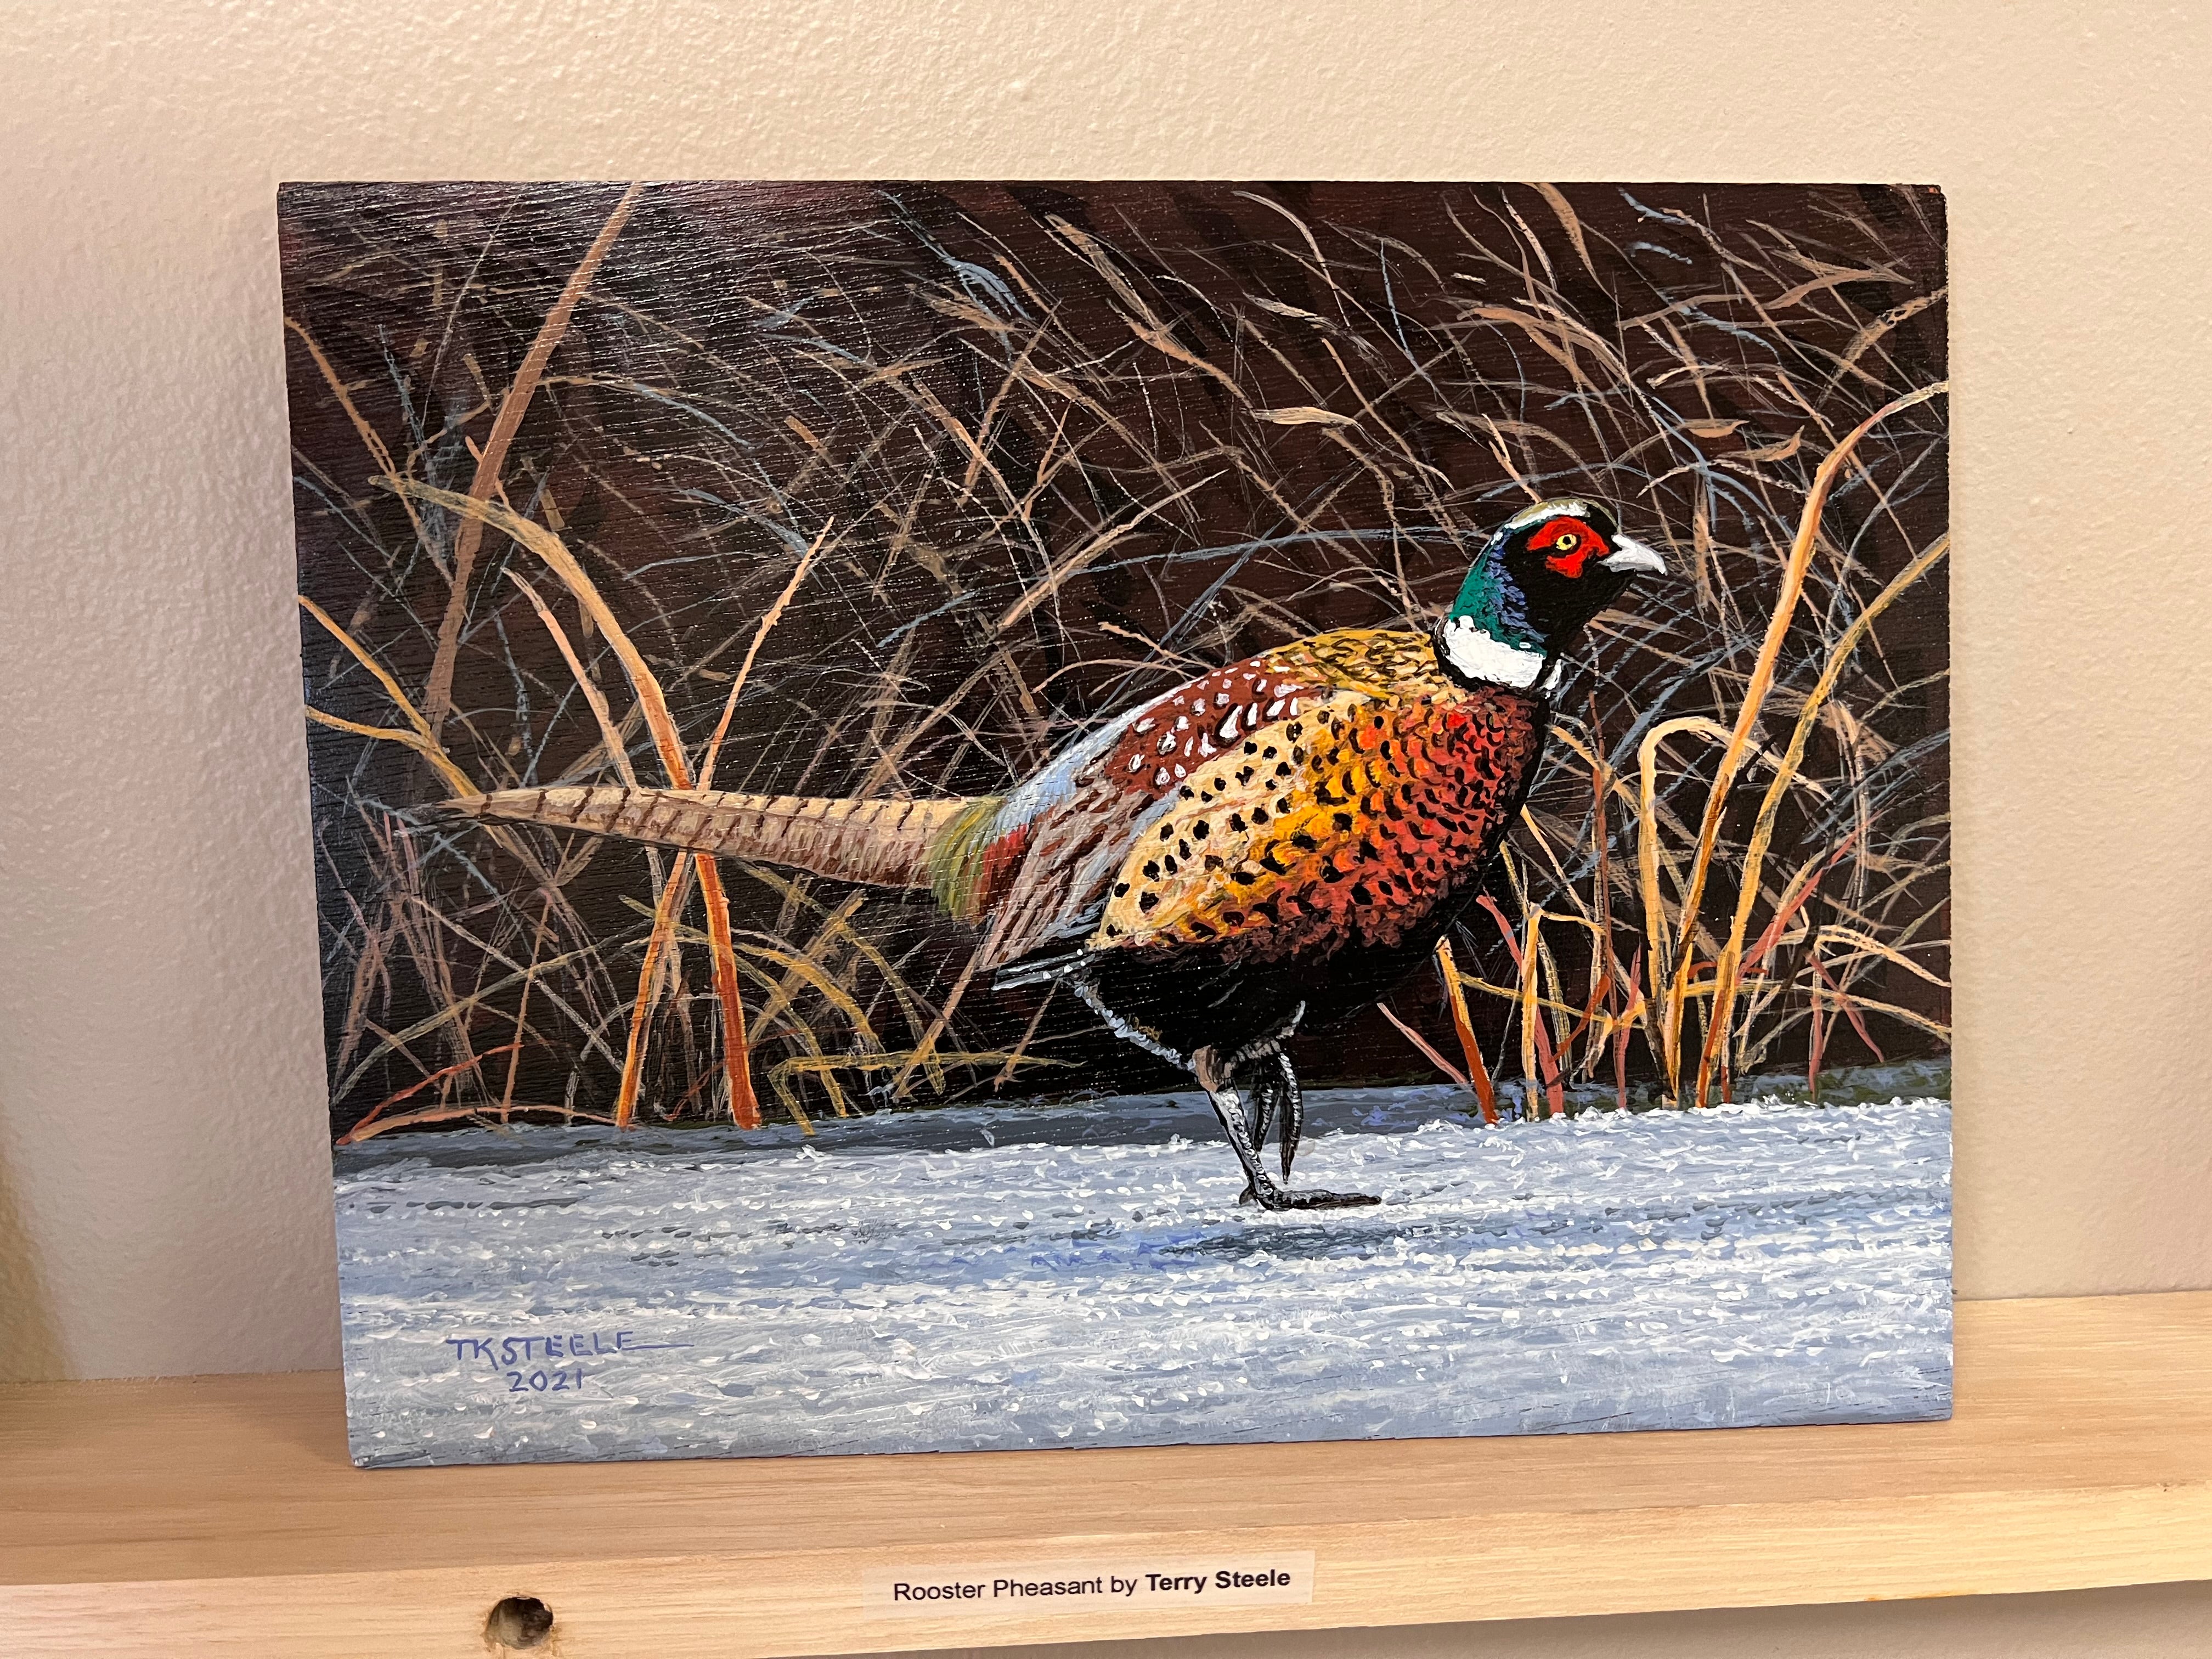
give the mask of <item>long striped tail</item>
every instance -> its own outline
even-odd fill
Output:
[[[980,803],[963,799],[902,799],[812,798],[617,786],[508,790],[448,800],[444,807],[458,816],[544,824],[692,851],[778,864],[843,880],[890,888],[930,888],[930,851],[941,832]]]

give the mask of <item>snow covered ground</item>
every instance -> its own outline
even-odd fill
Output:
[[[1949,1105],[1932,1097],[1818,1109],[1768,1102],[1702,1112],[1600,1113],[1485,1131],[1443,1087],[1316,1091],[1297,1183],[1381,1194],[1375,1209],[1264,1214],[1236,1204],[1242,1179],[1199,1096],[912,1113],[826,1123],[811,1142],[795,1133],[550,1128],[384,1137],[339,1153],[337,1195],[351,1426],[356,1459],[382,1464],[1405,1437],[1922,1419],[1950,1408]]]

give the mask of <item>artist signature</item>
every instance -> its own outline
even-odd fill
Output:
[[[577,1361],[631,1353],[690,1348],[692,1343],[641,1342],[634,1330],[617,1329],[449,1337],[445,1340],[458,1364],[482,1363],[505,1376],[509,1394],[578,1392],[584,1389],[587,1369]]]

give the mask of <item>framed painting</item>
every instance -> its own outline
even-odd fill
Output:
[[[1928,1419],[1950,1406],[1946,288],[1942,198],[1911,185],[896,183],[295,184],[279,198],[306,693],[351,1446],[364,1465],[1309,1440]]]

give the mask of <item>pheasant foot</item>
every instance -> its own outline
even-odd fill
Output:
[[[1346,1208],[1374,1206],[1382,1202],[1378,1196],[1353,1193],[1342,1193],[1324,1189],[1290,1189],[1270,1184],[1262,1194],[1249,1182],[1238,1202],[1258,1204],[1261,1208],[1271,1211]]]
[[[1354,1207],[1379,1203],[1374,1195],[1290,1188],[1291,1170],[1303,1133],[1304,1102],[1291,1059],[1281,1048],[1279,1036],[1249,1044],[1224,1057],[1211,1044],[1193,1053],[1191,1068],[1209,1097],[1224,1132],[1248,1179],[1239,1200],[1271,1211]],[[1268,1131],[1279,1124],[1280,1186],[1262,1169],[1260,1159]]]

